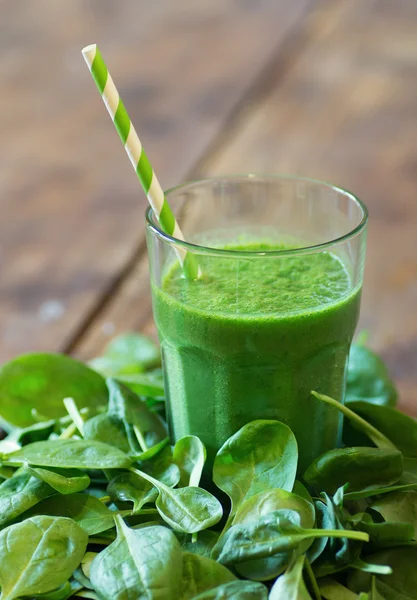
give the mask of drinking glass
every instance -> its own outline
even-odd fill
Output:
[[[340,440],[341,418],[338,410],[310,396],[314,389],[343,402],[349,350],[358,318],[365,257],[367,210],[363,203],[350,192],[326,183],[300,177],[248,175],[221,177],[186,183],[168,191],[167,199],[180,223],[186,242],[171,237],[162,231],[151,208],[146,211],[146,225],[154,316],[161,345],[166,389],[167,414],[172,440],[191,434],[199,436],[207,448],[209,465],[222,444],[246,423],[256,419],[276,419],[288,425],[295,434],[299,449],[299,468],[301,472],[320,454],[336,446]],[[195,281],[187,280],[177,260],[181,250],[192,253],[200,266],[203,275]]]

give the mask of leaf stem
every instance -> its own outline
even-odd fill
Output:
[[[337,530],[315,529],[307,529],[302,531],[309,537],[321,538],[321,537],[344,538],[362,541],[369,542],[369,535],[365,532],[350,530]]]
[[[59,437],[59,439],[69,439],[76,433],[77,429],[76,425],[72,422],[70,425],[63,430]]]
[[[69,397],[64,398],[63,402],[68,413],[79,432],[82,437],[84,437],[84,421],[81,415],[73,398]]]
[[[311,395],[315,397],[315,398],[332,406],[338,410],[353,423],[358,430],[366,434],[373,442],[377,447],[397,450],[397,447],[381,432],[360,416],[346,406],[332,398],[323,394],[318,393],[314,391],[311,391]]]
[[[135,425],[133,426],[134,432],[143,452],[146,452],[148,449],[148,447],[144,438],[141,431],[140,430],[137,425]]]
[[[305,569],[309,578],[310,584],[316,599],[317,600],[322,600],[322,596],[319,589],[318,584],[309,560],[308,559],[306,555],[305,558],[305,562],[304,560]]]

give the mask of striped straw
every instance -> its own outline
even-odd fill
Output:
[[[126,110],[99,50],[96,44],[83,48],[82,53],[117,131],[144,190],[150,205],[163,231],[173,237],[184,241],[184,236],[168,203],[162,188],[154,172]],[[194,255],[183,247],[175,245],[174,247],[185,274],[188,279],[195,279],[201,276],[201,271]]]

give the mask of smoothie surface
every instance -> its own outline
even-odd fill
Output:
[[[291,256],[269,256],[250,258],[228,256],[223,258],[199,255],[199,263],[203,272],[202,280],[190,281],[185,279],[178,264],[172,266],[165,276],[162,287],[165,293],[196,310],[240,316],[257,314],[312,312],[316,309],[340,300],[351,291],[350,277],[339,258],[329,252]],[[224,250],[239,251],[266,252],[291,249],[286,245],[281,245],[256,242],[247,244],[222,246]]]

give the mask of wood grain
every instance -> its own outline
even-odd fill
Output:
[[[182,180],[218,135],[268,62],[291,36],[312,0],[294,0],[289,4],[268,0],[254,2],[211,0],[122,0],[59,0],[6,0],[2,3],[0,25],[0,87],[0,129],[3,149],[0,162],[2,273],[0,281],[0,361],[27,350],[56,350],[68,348],[118,282],[143,244],[143,214],[145,199],[79,52],[83,46],[97,41],[162,182],[168,187]]]
[[[414,0],[399,0],[395,3],[385,0],[337,0],[311,13],[304,25],[312,41],[268,96],[237,122],[223,146],[200,167],[199,175],[238,172],[291,172],[332,181],[358,194],[368,205],[370,212],[367,262],[360,327],[368,329],[370,345],[382,353],[400,387],[402,408],[417,416],[417,206],[415,193],[417,188],[417,112],[415,100],[417,96],[417,5]],[[145,312],[151,314],[144,290],[147,286],[146,263],[143,259],[121,291],[77,349],[81,356],[98,354],[106,338],[104,324],[113,323],[116,331],[145,326],[143,319]],[[150,319],[145,328],[153,328]]]

